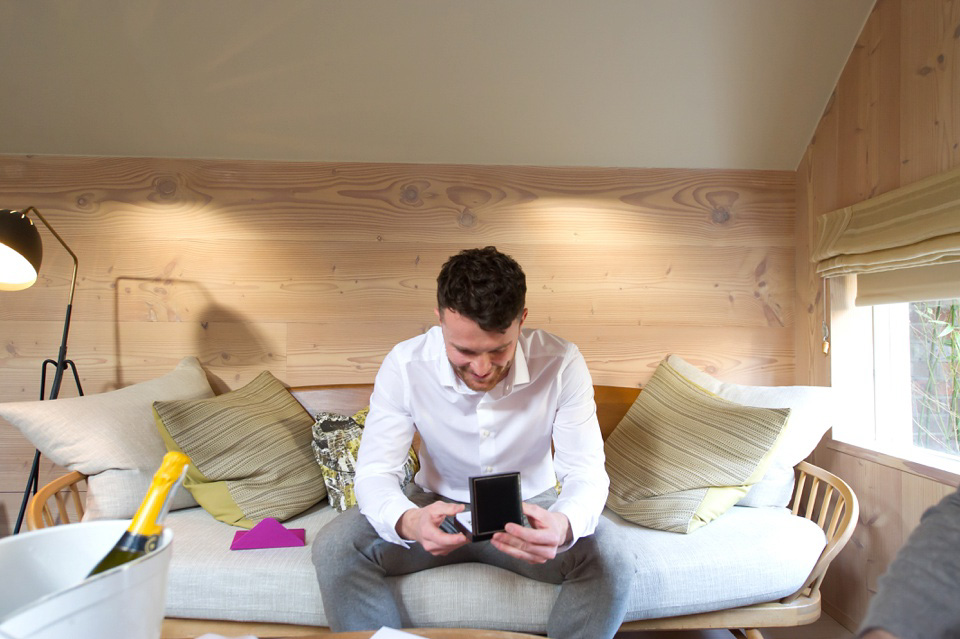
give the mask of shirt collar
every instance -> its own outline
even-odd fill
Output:
[[[510,381],[512,386],[529,383],[530,379],[529,372],[523,347],[522,330],[519,338],[517,344],[515,360],[510,373],[506,381]]]
[[[493,393],[494,397],[500,398],[510,394],[515,386],[530,383],[529,371],[523,347],[522,330],[517,344],[514,362],[506,378],[488,393]],[[439,374],[439,380],[443,386],[451,388],[462,394],[473,394],[477,392],[467,387],[456,374],[452,364],[447,357],[441,334],[441,346],[442,356],[439,362],[440,369]]]

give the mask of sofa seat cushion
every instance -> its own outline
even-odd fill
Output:
[[[625,620],[665,617],[731,608],[776,600],[793,593],[802,586],[826,544],[825,534],[813,521],[793,515],[785,508],[755,508],[735,506],[707,526],[689,535],[640,528],[620,519],[618,523],[623,530],[623,542],[638,548],[634,590]]]
[[[169,513],[165,523],[174,533],[174,548],[168,575],[166,615],[171,617],[290,623],[327,626],[310,553],[312,540],[325,523],[338,514],[324,500],[282,524],[289,529],[305,528],[306,546],[233,551],[229,549],[238,528],[217,520],[203,508],[198,507]]]
[[[610,511],[604,512],[622,531],[622,542],[633,549],[637,557],[635,572],[634,589],[625,621],[701,612],[775,600],[800,588],[825,545],[824,535],[817,525],[782,508],[749,508],[736,506],[717,518],[711,525],[686,535],[648,529],[626,522]],[[236,528],[215,520],[202,508],[171,512],[166,522],[174,530],[174,549],[168,581],[167,616],[173,617],[327,625],[310,556],[310,544],[320,528],[337,514],[325,501],[283,524],[289,528],[306,528],[306,547],[235,551],[228,550]],[[483,564],[461,564],[390,579],[402,599],[406,627],[481,627],[512,631],[545,632],[547,617],[559,592],[557,586],[535,582]]]

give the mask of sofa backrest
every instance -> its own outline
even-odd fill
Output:
[[[307,410],[312,416],[321,411],[352,414],[368,405],[373,386],[372,384],[348,384],[344,385],[309,386],[291,388],[292,394]],[[603,436],[607,437],[619,423],[640,392],[638,388],[595,385],[595,400],[597,404],[597,414]]]

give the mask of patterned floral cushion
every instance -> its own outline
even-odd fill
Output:
[[[313,427],[313,437],[312,446],[316,460],[320,467],[327,490],[329,502],[340,513],[357,504],[353,486],[355,477],[357,457],[366,417],[369,411],[368,407],[351,416],[325,412],[318,413]],[[404,468],[403,486],[410,482],[419,469],[419,462],[415,449],[411,446]]]

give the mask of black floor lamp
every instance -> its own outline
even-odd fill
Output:
[[[33,213],[46,227],[72,257],[74,265],[60,348],[56,360],[45,360],[42,365],[40,399],[44,400],[44,394],[47,366],[51,364],[55,366],[55,373],[48,399],[56,399],[59,395],[63,374],[68,365],[72,370],[79,394],[83,395],[79,377],[74,361],[66,359],[68,334],[77,274],[78,260],[74,253],[36,208],[31,206],[21,211],[0,209],[0,290],[13,291],[26,289],[36,282],[42,259],[43,249],[39,232],[28,214]],[[40,451],[36,450],[13,534],[19,533],[31,492],[35,494],[38,488]]]

